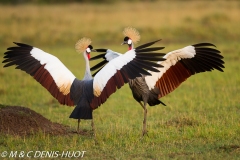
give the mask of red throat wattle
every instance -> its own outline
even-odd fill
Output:
[[[90,54],[87,54],[88,59],[90,59]]]
[[[132,48],[133,47],[129,46],[128,50],[131,50]]]

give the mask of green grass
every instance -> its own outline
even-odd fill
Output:
[[[234,2],[214,1],[214,3],[200,2],[195,3],[188,1],[184,3],[177,2],[169,4],[165,2],[147,3],[136,3],[133,12],[129,4],[121,3],[116,9],[116,4],[110,5],[95,5],[35,6],[30,5],[18,6],[2,6],[0,10],[1,22],[0,30],[1,34],[0,39],[3,45],[0,49],[0,53],[6,52],[5,48],[11,46],[11,41],[18,41],[32,44],[56,56],[73,72],[75,76],[81,79],[84,75],[85,65],[81,54],[76,54],[74,47],[75,42],[84,35],[92,38],[94,47],[106,47],[123,52],[126,46],[119,46],[122,40],[122,29],[126,26],[133,26],[140,30],[142,38],[140,44],[160,37],[164,40],[158,44],[166,47],[165,52],[180,48],[190,44],[205,41],[214,43],[224,56],[225,68],[223,74],[217,71],[195,75],[182,84],[179,88],[161,100],[168,106],[148,107],[148,135],[141,139],[141,134],[143,115],[143,110],[133,98],[127,84],[108,99],[101,107],[94,111],[97,145],[91,136],[68,135],[64,136],[51,136],[41,133],[27,137],[21,137],[6,135],[0,135],[0,152],[13,150],[20,151],[40,150],[57,151],[87,151],[83,159],[240,159],[240,121],[239,117],[240,109],[239,93],[240,89],[239,59],[240,54],[239,39],[240,35],[239,28],[239,13],[240,3]],[[77,125],[77,121],[68,118],[73,108],[61,105],[40,85],[31,77],[25,73],[12,68],[3,68],[0,63],[0,107],[7,105],[18,105],[28,107],[43,115],[52,121],[68,125],[75,129]],[[80,126],[84,129],[91,129],[90,121],[82,121]],[[144,5],[150,8],[144,9]],[[36,11],[42,11],[41,15]],[[2,61],[3,54],[0,59]]]

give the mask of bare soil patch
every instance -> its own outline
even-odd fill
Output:
[[[58,135],[65,135],[70,133],[74,133],[70,128],[69,126],[64,125],[57,123],[52,122],[38,113],[30,109],[25,107],[15,106],[2,106],[1,104],[0,109],[0,133],[6,134],[17,135],[29,135],[34,134],[38,132],[42,132],[47,134]]]

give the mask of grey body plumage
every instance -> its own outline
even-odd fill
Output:
[[[144,101],[142,102],[147,103],[151,106],[153,106],[162,103],[164,106],[165,104],[158,99],[159,89],[155,87],[154,89],[149,90],[148,86],[147,85],[145,80],[145,76],[141,76],[143,77],[138,77],[134,79],[130,80],[129,81],[129,87],[131,88],[132,92],[134,99],[138,102]]]
[[[92,119],[92,111],[93,111],[90,105],[91,102],[94,97],[93,92],[93,79],[91,80],[86,80],[82,81],[82,80],[75,79],[71,87],[70,93],[71,99],[73,99],[76,106],[72,112],[69,118],[80,119]]]

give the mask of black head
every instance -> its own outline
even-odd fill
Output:
[[[126,36],[126,38],[125,36],[122,44],[123,45],[124,44],[128,44],[128,42],[130,39],[130,38]]]
[[[120,45],[127,44],[128,46],[130,51],[132,48],[132,43],[133,43],[131,39],[130,38],[126,36],[125,38],[124,36],[124,40],[122,44]]]
[[[127,42],[130,38],[126,36],[125,38],[124,36],[124,41]]]
[[[92,50],[94,48],[92,47],[94,46],[90,45],[87,47]]]

